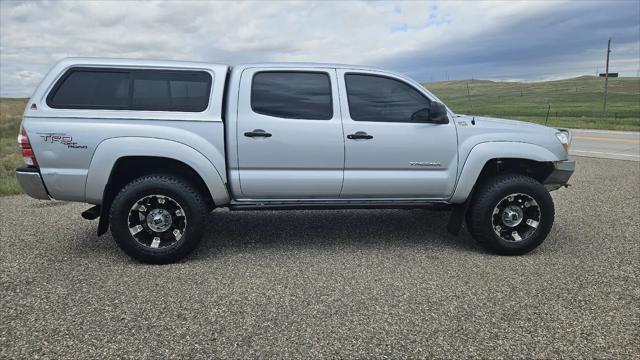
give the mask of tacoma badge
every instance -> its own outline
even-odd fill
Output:
[[[434,167],[440,167],[441,165],[441,163],[437,162],[422,162],[416,161],[414,162],[413,162],[408,163],[412,166],[417,166]]]

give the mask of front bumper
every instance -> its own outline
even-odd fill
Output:
[[[559,188],[563,186],[568,186],[568,181],[571,176],[575,170],[575,161],[571,160],[564,161],[560,161],[554,162],[554,168],[550,175],[542,182],[549,191],[557,190]]]
[[[42,179],[41,175],[37,168],[29,167],[21,167],[16,169],[16,176],[19,183],[24,192],[31,197],[36,199],[49,200],[50,198]]]

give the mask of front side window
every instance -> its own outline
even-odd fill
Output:
[[[96,109],[199,112],[204,111],[208,105],[212,79],[210,74],[202,71],[178,71],[154,70],[82,68],[69,70],[58,82],[47,98],[47,103],[51,108],[74,109]]]
[[[401,81],[392,78],[374,75],[356,74],[346,74],[345,79],[349,108],[351,119],[358,121],[393,122],[412,122],[417,114],[428,112],[431,101],[413,87]]]
[[[295,72],[269,71],[256,73],[253,78],[251,90],[251,107],[254,112],[261,114],[275,117],[295,119],[326,120],[333,118],[332,98],[330,80],[328,74],[323,72]]]

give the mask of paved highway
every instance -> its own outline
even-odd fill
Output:
[[[586,130],[572,129],[573,139],[570,149],[570,155],[604,158],[626,160],[640,161],[640,132],[630,132],[597,130]]]

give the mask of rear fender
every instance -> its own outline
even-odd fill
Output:
[[[224,167],[224,158],[222,154],[216,154],[215,158],[210,160],[193,148],[178,142],[163,139],[138,137],[119,137],[105,140],[98,145],[90,164],[85,187],[86,202],[94,204],[102,204],[104,191],[112,170],[118,159],[129,156],[145,156],[170,158],[184,163],[192,168],[202,179],[206,185],[216,206],[229,203],[229,195],[224,181],[214,162],[219,162],[218,166]],[[158,169],[159,173],[163,169]]]

